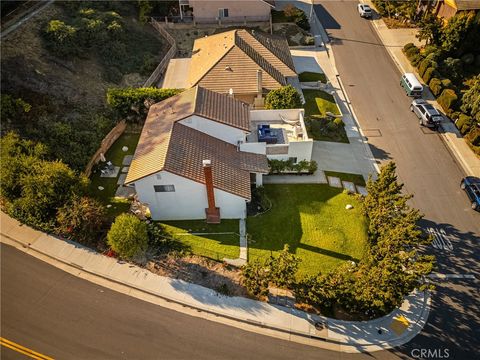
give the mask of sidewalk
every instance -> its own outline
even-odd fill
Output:
[[[415,37],[417,29],[389,29],[381,18],[380,19],[371,20],[379,37],[395,63],[402,73],[408,72],[412,72],[416,74],[416,70],[404,55],[402,51],[404,45],[410,42],[420,46],[419,40]],[[480,177],[480,160],[469,147],[452,121],[445,119],[442,123],[443,132],[440,134],[442,139],[467,175],[472,175]],[[428,101],[441,110],[440,105],[436,102],[434,97],[427,86],[425,85],[424,95]],[[368,4],[375,9],[374,4],[369,0],[361,1]],[[417,74],[417,78],[424,84],[423,80]]]
[[[180,280],[159,276],[133,264],[105,256],[73,242],[61,240],[25,226],[1,212],[0,221],[1,226],[0,235],[1,242],[12,245],[25,252],[73,274],[117,291],[182,312],[259,333],[326,349],[350,353],[361,352],[371,352],[402,345],[409,341],[421,331],[428,317],[430,302],[428,294],[416,292],[407,297],[401,307],[385,317],[371,321],[359,322],[348,322],[321,317],[291,308],[279,306],[244,298],[223,296],[212,290]],[[325,326],[318,331],[314,326],[319,322]]]

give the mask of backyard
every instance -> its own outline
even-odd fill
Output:
[[[125,156],[133,155],[139,139],[140,133],[128,132],[128,128],[115,142],[105,154],[105,159],[113,164],[113,166],[120,168],[117,174],[111,177],[102,177],[100,171],[101,165],[94,169],[90,178],[91,181],[90,188],[91,195],[103,203],[107,208],[108,215],[113,217],[127,211],[130,206],[130,201],[126,199],[116,198],[115,194],[119,185],[117,183],[121,175],[126,173],[129,167],[122,165]],[[124,147],[128,148],[128,150],[124,151]],[[100,191],[99,186],[104,189]]]
[[[272,209],[261,216],[247,218],[247,231],[249,235],[248,253],[250,261],[257,259],[266,259],[273,253],[280,251],[285,244],[289,244],[290,248],[301,260],[298,275],[300,277],[328,272],[348,260],[357,262],[363,257],[367,244],[367,221],[361,212],[361,205],[355,197],[343,193],[341,189],[333,188],[323,184],[304,184],[300,185],[265,185],[265,194],[272,202]],[[347,204],[353,205],[353,209],[348,210],[344,209]]]
[[[239,220],[224,219],[220,224],[206,224],[205,220],[165,221],[160,223],[167,235],[177,240],[188,248],[193,254],[206,257],[215,260],[220,261],[224,258],[234,259],[239,257]]]
[[[306,101],[304,105],[307,131],[310,137],[316,140],[349,143],[345,130],[344,125],[340,118],[331,118],[327,116],[327,112],[336,115],[340,115],[340,112],[333,96],[322,90],[317,90],[303,89],[304,97]]]

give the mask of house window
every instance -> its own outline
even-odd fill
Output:
[[[295,165],[297,162],[297,157],[289,157],[289,161],[292,161]]]
[[[174,185],[154,185],[154,188],[155,192],[175,192],[175,188]]]
[[[219,11],[219,18],[225,18],[229,16],[229,14],[228,9],[220,8]]]

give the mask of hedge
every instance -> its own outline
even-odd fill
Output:
[[[455,104],[458,98],[454,90],[450,89],[444,89],[441,94],[438,98],[437,101],[442,107],[445,112],[447,112],[452,109],[452,108]]]
[[[410,60],[412,65],[416,67],[418,66],[418,64],[425,58],[421,55],[420,54],[413,56],[411,60]]]
[[[455,124],[462,134],[464,135],[468,133],[474,124],[472,117],[462,113],[459,117]]]
[[[473,127],[470,131],[465,137],[472,145],[476,146],[480,146],[480,128],[476,127]]]
[[[431,65],[431,61],[427,59],[425,59],[421,61],[419,67],[418,66],[418,71],[419,75],[423,78],[423,76],[425,72]]]
[[[429,87],[435,97],[438,97],[442,91],[442,89],[443,89],[441,80],[435,77],[431,79],[429,83]]]
[[[156,103],[175,95],[183,91],[182,89],[161,89],[151,87],[153,88],[109,88],[107,91],[107,101],[108,105],[118,112],[121,117],[123,117],[134,114],[141,115],[145,113],[147,109],[145,105],[145,100],[150,100]]]
[[[302,160],[296,164],[291,160],[277,160],[273,159],[268,161],[270,169],[270,174],[280,174],[286,172],[298,173],[298,174],[306,172],[310,174],[314,173],[318,167],[316,161],[310,161]]]
[[[443,88],[447,89],[451,89],[453,88],[453,84],[451,80],[449,79],[443,79],[441,80]]]
[[[267,94],[265,101],[265,109],[291,109],[298,108],[302,107],[301,99],[300,95],[296,89],[292,85],[288,85],[271,91]]]
[[[428,84],[434,75],[435,75],[436,71],[434,67],[429,67],[425,72],[422,77],[426,84]]]
[[[408,43],[404,45],[403,50],[405,52],[411,48],[415,48],[413,47],[417,48],[416,47],[413,43]]]
[[[418,48],[417,47],[413,47],[404,51],[404,52],[408,59],[411,59],[413,56],[421,54]]]

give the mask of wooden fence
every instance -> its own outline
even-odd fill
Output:
[[[84,171],[84,176],[90,177],[93,167],[96,164],[100,161],[101,154],[105,154],[116,140],[122,135],[126,128],[126,121],[122,120],[108,133],[102,141],[100,146],[87,165]]]
[[[177,52],[177,47],[175,39],[165,30],[162,24],[157,21],[153,18],[151,18],[151,23],[154,28],[162,35],[171,46],[167,53],[161,61],[154,71],[146,81],[142,87],[149,87],[156,83],[160,78],[160,77],[166,69],[170,60],[174,57]]]

